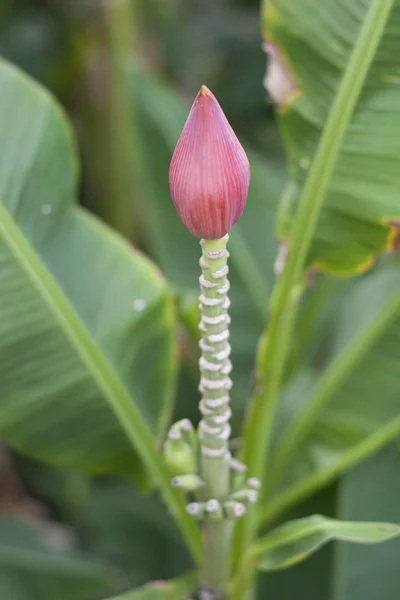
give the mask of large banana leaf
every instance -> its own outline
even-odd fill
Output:
[[[319,376],[313,373],[300,377],[289,390],[281,405],[281,421],[270,472],[269,483],[271,493],[282,477],[284,482],[280,493],[264,511],[264,517],[270,516],[295,501],[300,497],[309,493],[373,452],[400,433],[400,411],[398,401],[400,390],[400,381],[398,375],[398,357],[400,350],[400,273],[397,260],[392,264],[386,265],[359,282],[348,295],[335,320],[336,332],[332,358],[323,373]]]
[[[154,455],[153,444],[146,422],[156,435],[161,433],[169,416],[174,376],[174,312],[170,294],[161,276],[153,266],[120,238],[87,213],[73,205],[77,184],[77,159],[71,132],[60,109],[45,91],[2,61],[0,67],[0,356],[0,435],[18,449],[54,464],[79,468],[93,472],[116,472],[138,476],[138,460],[124,431],[127,416],[121,415],[121,405],[125,406],[140,451]]]
[[[365,270],[373,264],[376,256],[389,248],[395,247],[397,226],[400,221],[400,172],[398,165],[400,154],[400,139],[397,133],[400,115],[399,108],[400,97],[398,57],[400,53],[400,2],[396,0],[379,47],[345,137],[326,196],[308,259],[308,265],[336,274],[348,275]],[[295,200],[311,164],[315,149],[332,103],[371,0],[344,0],[338,3],[327,0],[264,0],[264,33],[270,58],[270,65],[266,83],[272,97],[278,102],[281,126],[286,145],[290,174],[292,179],[291,196]],[[284,218],[284,222],[280,224],[280,235],[286,238],[291,219]]]

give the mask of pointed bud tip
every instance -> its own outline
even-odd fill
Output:
[[[219,109],[222,113],[222,110],[215,96],[211,91],[206,85],[202,85],[196,97],[196,99],[203,98],[207,99],[207,98],[215,102],[217,105]]]
[[[198,95],[207,96],[205,95],[213,96],[213,95],[207,86],[203,85],[201,87]]]
[[[217,100],[207,86],[203,85],[197,95],[174,152],[170,166],[169,177],[171,196],[179,216],[191,233],[198,237],[212,240],[222,238],[239,218],[245,207],[250,178],[250,167],[246,154],[225,116]],[[200,101],[209,98],[212,102]]]

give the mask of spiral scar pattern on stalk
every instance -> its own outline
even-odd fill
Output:
[[[231,415],[229,391],[233,385],[229,375],[233,367],[230,360],[229,328],[230,318],[228,314],[230,303],[228,296],[229,286],[227,260],[230,254],[225,248],[211,252],[205,249],[205,241],[201,240],[203,253],[200,262],[202,273],[200,277],[200,302],[201,320],[199,326],[201,333],[200,347],[202,354],[199,363],[201,376],[199,389],[202,395],[200,409],[203,417],[200,423],[200,433],[202,442],[201,449],[203,456],[219,458],[225,456],[230,459],[227,445],[231,430],[229,423]],[[228,242],[229,236],[225,235],[224,242]]]

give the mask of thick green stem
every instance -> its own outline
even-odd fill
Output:
[[[232,524],[226,519],[214,520],[208,519],[204,525],[204,566],[202,579],[204,588],[214,593],[212,597],[221,600],[226,598],[226,591],[229,575],[229,562],[228,557],[230,544]]]
[[[229,317],[228,313],[229,303],[227,293],[229,289],[227,259],[229,255],[226,249],[228,235],[221,239],[212,241],[202,240],[203,255],[201,259],[202,275],[200,279],[201,292],[200,299],[201,321],[199,327],[202,335],[200,343],[201,352],[200,365],[201,376],[200,389],[202,396],[200,408],[203,417],[200,424],[202,466],[202,476],[206,483],[210,502],[217,506],[226,500],[230,492],[230,473],[228,443],[230,432],[229,420],[231,413],[229,405],[229,391],[232,385],[229,375],[231,370],[229,336]],[[225,591],[228,575],[228,555],[230,543],[231,522],[226,517],[212,518],[211,513],[204,523],[204,561],[203,584],[215,592],[222,598]]]

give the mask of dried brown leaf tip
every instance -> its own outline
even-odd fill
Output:
[[[391,219],[386,222],[390,229],[388,240],[388,250],[396,254],[400,253],[400,219]]]
[[[269,58],[266,72],[263,83],[266,90],[274,103],[281,109],[285,108],[295,94],[299,93],[298,87],[295,80],[290,71],[279,48],[271,42],[267,41],[263,44],[263,48]]]

